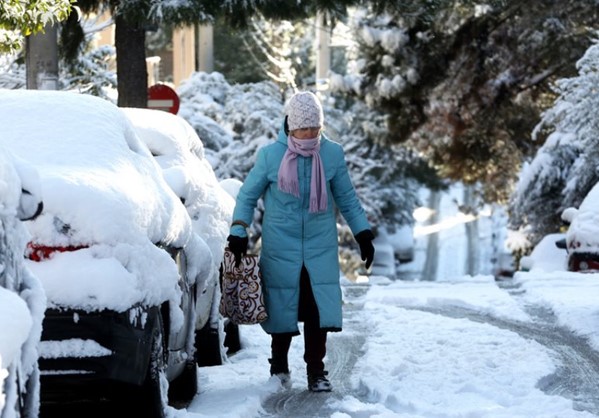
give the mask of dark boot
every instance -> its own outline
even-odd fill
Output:
[[[332,386],[326,377],[327,373],[324,369],[324,364],[323,360],[326,355],[327,332],[320,328],[319,310],[314,297],[308,273],[304,266],[302,273],[300,284],[300,310],[304,324],[304,342],[305,348],[304,355],[304,359],[306,366],[308,385],[308,389],[313,392],[332,391]]]
[[[271,376],[275,376],[279,379],[282,386],[287,389],[290,389],[292,384],[291,383],[290,373],[287,362],[276,362],[272,359],[268,359],[269,363],[271,364],[270,371]]]
[[[330,382],[326,377],[328,373],[327,371],[319,371],[321,372],[308,373],[308,389],[313,392],[328,392],[332,391],[332,386]]]
[[[270,374],[279,378],[282,386],[289,389],[291,386],[290,373],[288,365],[288,353],[292,337],[292,334],[272,334],[271,350],[272,354],[272,358],[268,359],[270,366]]]
[[[289,370],[288,365],[286,360],[284,361],[276,361],[271,358],[268,359],[268,360],[270,364],[270,374],[273,375],[281,373],[289,373]]]

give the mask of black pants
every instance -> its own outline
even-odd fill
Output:
[[[324,370],[324,364],[323,360],[326,354],[326,348],[327,332],[320,328],[319,312],[313,294],[308,273],[305,267],[302,267],[300,278],[300,291],[298,316],[299,320],[304,322],[304,360],[306,364],[306,370],[308,374],[321,374]],[[288,353],[293,335],[293,333],[279,333],[277,334],[271,334],[272,339],[271,346],[272,353],[271,364],[271,374],[288,372]]]

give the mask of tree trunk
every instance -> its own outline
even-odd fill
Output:
[[[428,239],[425,263],[422,274],[422,280],[435,281],[437,277],[439,248],[439,231],[430,233]],[[428,207],[433,210],[433,214],[429,220],[428,224],[433,225],[438,223],[440,219],[439,212],[440,209],[441,193],[437,191],[431,191],[429,198]]]
[[[145,43],[145,28],[143,24],[137,23],[130,23],[121,16],[117,15],[115,18],[115,41],[117,68],[118,98],[118,107],[128,107],[147,108],[148,77],[146,64]]]
[[[465,267],[466,271],[465,273],[472,276],[479,274],[480,247],[478,224],[478,217],[472,221],[465,223],[466,238],[467,246],[466,265]],[[464,187],[464,205],[468,210],[468,214],[476,215],[478,213],[475,209],[476,205],[475,198],[472,186],[468,185]]]
[[[27,89],[48,90],[58,90],[58,68],[57,25],[47,25],[43,33],[32,35],[26,37],[26,85]]]
[[[323,12],[318,12],[316,18],[316,37],[317,41],[316,46],[317,51],[316,62],[316,89],[320,90],[328,87],[328,81],[331,57],[330,46],[331,30],[327,25],[327,21],[324,16]]]

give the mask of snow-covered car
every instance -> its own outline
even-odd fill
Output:
[[[375,276],[384,276],[394,280],[396,275],[395,260],[393,248],[389,243],[379,243],[375,241],[373,244],[375,249],[375,253],[372,265],[370,269],[370,275]]]
[[[396,277],[398,263],[410,263],[414,258],[414,246],[413,227],[410,225],[403,225],[390,231],[385,227],[378,228],[376,237],[373,243],[375,249],[375,253],[372,266],[368,275],[384,276],[392,279]]]
[[[397,270],[397,264],[396,260],[397,256],[392,236],[385,227],[378,229],[376,236],[372,243],[374,247],[374,257],[369,271],[365,273],[371,276],[384,276],[394,280]]]
[[[415,246],[413,226],[411,225],[401,225],[395,229],[395,232],[391,233],[387,233],[389,241],[393,247],[396,258],[402,263],[407,263],[412,262],[414,258]]]
[[[197,370],[193,355],[196,303],[196,280],[202,267],[199,255],[205,248],[194,233],[190,217],[163,178],[161,169],[120,109],[105,100],[82,94],[55,91],[3,90],[0,94],[0,124],[3,128],[0,144],[35,167],[39,173],[44,194],[44,211],[35,219],[26,223],[30,236],[26,264],[42,283],[47,299],[47,305],[39,347],[42,401],[51,401],[89,383],[109,383],[100,388],[115,389],[137,408],[143,417],[164,416],[168,389],[172,396],[189,399],[196,394]]]
[[[129,108],[121,108],[131,122],[139,136],[146,144],[162,169],[166,181],[182,202],[191,218],[194,231],[206,249],[196,256],[201,257],[203,269],[199,272],[198,283],[198,294],[196,348],[197,361],[199,365],[210,365],[221,364],[222,356],[221,347],[226,347],[230,352],[238,350],[240,344],[238,330],[235,324],[221,319],[217,308],[220,300],[219,279],[219,269],[223,256],[235,201],[220,185],[209,162],[205,157],[203,144],[193,127],[182,117],[160,110]]]
[[[40,340],[45,303],[43,288],[37,279],[25,266],[23,257],[28,237],[27,233],[21,221],[35,218],[43,207],[39,187],[39,179],[35,171],[0,147],[0,347],[0,418],[37,417],[39,410],[39,375],[37,346]]]
[[[566,209],[562,212],[562,219],[569,224],[566,236],[566,244],[568,255],[568,270],[580,272],[595,272],[599,271],[599,183],[591,189],[578,208],[571,207]]]
[[[507,249],[500,249],[492,259],[493,267],[493,273],[496,279],[500,280],[501,279],[514,277],[513,276],[516,270],[516,263],[513,254]]]
[[[566,234],[562,233],[554,233],[544,236],[538,243],[530,254],[521,258],[520,263],[520,269],[523,271],[542,271],[546,272],[557,271],[567,271],[567,251],[558,244],[565,239]]]

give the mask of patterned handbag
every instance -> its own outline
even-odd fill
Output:
[[[268,316],[266,310],[262,293],[261,280],[261,274],[258,263],[259,257],[256,255],[247,255],[243,256],[240,266],[235,268],[235,259],[233,253],[226,247],[223,261],[221,265],[221,299],[219,309],[220,313],[225,317],[229,318],[233,323],[241,325],[257,324],[266,320]]]

